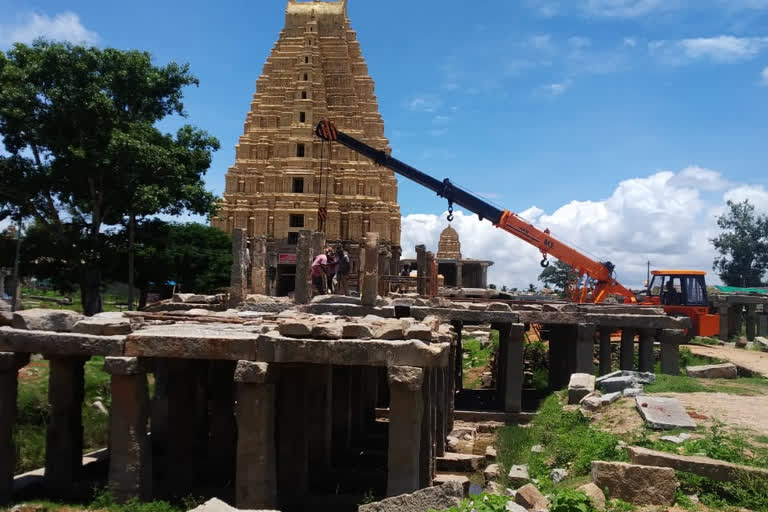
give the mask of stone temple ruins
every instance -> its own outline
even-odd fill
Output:
[[[246,230],[249,237],[265,237],[271,291],[280,297],[294,290],[296,246],[299,232],[303,229],[325,233],[328,242],[344,243],[350,254],[353,272],[357,272],[361,239],[366,232],[378,232],[380,242],[394,255],[392,273],[396,273],[400,250],[400,211],[397,202],[397,182],[392,171],[377,167],[367,159],[339,145],[328,146],[314,136],[314,128],[322,118],[332,118],[341,129],[373,146],[390,151],[371,78],[347,15],[346,0],[330,2],[291,2],[287,5],[285,26],[264,67],[245,122],[244,133],[236,147],[236,162],[227,174],[223,201],[212,225],[229,232],[237,228]]]
[[[213,225],[234,235],[230,292],[215,296],[180,294],[140,312],[104,313],[88,318],[70,311],[34,309],[0,314],[0,506],[35,494],[65,500],[106,484],[118,501],[180,498],[191,495],[219,498],[242,509],[353,511],[366,496],[391,497],[424,489],[446,480],[437,470],[461,463],[463,455],[449,452],[447,439],[458,422],[479,417],[509,423],[529,422],[537,397],[526,372],[524,354],[527,334],[533,332],[548,345],[549,386],[554,390],[566,388],[572,375],[629,371],[652,372],[658,353],[663,374],[679,374],[679,350],[691,320],[667,316],[662,308],[506,300],[494,296],[446,298],[436,283],[442,274],[447,287],[485,287],[490,261],[464,260],[458,235],[451,227],[443,232],[436,255],[418,245],[414,276],[400,277],[400,218],[395,177],[336,144],[330,150],[313,137],[313,125],[324,116],[332,117],[342,129],[378,147],[388,149],[370,78],[346,13],[346,2],[288,1],[284,30],[264,67],[226,183],[226,193]],[[14,437],[20,371],[40,356],[48,361],[50,422],[47,426],[44,470],[14,476],[17,449]],[[84,362],[98,356],[111,383],[108,447],[83,457]],[[329,243],[344,243],[352,257],[356,296],[311,295],[310,264]],[[462,335],[472,330],[498,331],[500,339],[489,388],[464,390]],[[730,316],[724,331],[740,329],[743,317],[752,336],[768,329],[766,304],[746,304],[728,302],[718,306]]]

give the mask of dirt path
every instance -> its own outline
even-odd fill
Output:
[[[768,435],[768,396],[738,396],[722,393],[662,393],[653,396],[661,396],[679,399],[688,412],[695,417],[698,424],[710,425],[714,420],[722,421],[732,428],[753,430],[757,435]]]
[[[715,358],[727,361],[768,378],[768,353],[754,351],[720,346],[716,346],[686,345],[694,354],[702,356]]]

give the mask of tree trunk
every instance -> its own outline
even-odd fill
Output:
[[[13,271],[13,289],[12,287],[13,292],[11,302],[11,311],[16,312],[20,305],[18,302],[21,295],[20,292],[20,264],[22,236],[23,223],[20,214],[17,230],[17,240]]]
[[[148,293],[148,288],[145,287],[140,289],[139,303],[137,308],[139,311],[143,310],[146,306],[147,305]]]
[[[134,311],[134,269],[135,247],[135,227],[136,221],[135,214],[131,211],[128,226],[129,245],[128,254],[128,311]]]
[[[101,272],[99,268],[90,267],[85,269],[83,279],[81,283],[81,297],[83,312],[86,316],[92,316],[103,311],[101,291]]]

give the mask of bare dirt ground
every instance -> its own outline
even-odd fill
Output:
[[[686,345],[694,354],[702,356],[715,358],[728,361],[738,366],[742,367],[768,378],[768,353],[734,348],[722,346],[716,346]]]
[[[747,429],[758,435],[768,435],[768,396],[738,396],[722,393],[662,393],[658,395],[678,399],[698,424],[710,425],[716,420],[722,421],[729,427],[737,429]]]

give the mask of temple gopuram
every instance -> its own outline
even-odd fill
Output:
[[[377,167],[370,161],[338,144],[330,145],[314,136],[314,128],[321,119],[330,118],[343,131],[387,152],[391,151],[367,66],[347,15],[347,0],[302,2],[290,0],[287,6],[285,24],[256,84],[256,89],[236,151],[236,161],[226,174],[225,193],[211,225],[231,233],[236,228],[245,229],[249,237],[266,237],[269,277],[276,282],[273,289],[276,295],[284,295],[294,290],[296,246],[300,230],[322,232],[328,244],[342,243],[351,255],[353,273],[357,271],[361,239],[366,232],[378,232],[380,243],[392,253],[393,272],[399,262],[401,218],[397,197],[397,182],[392,171]]]

